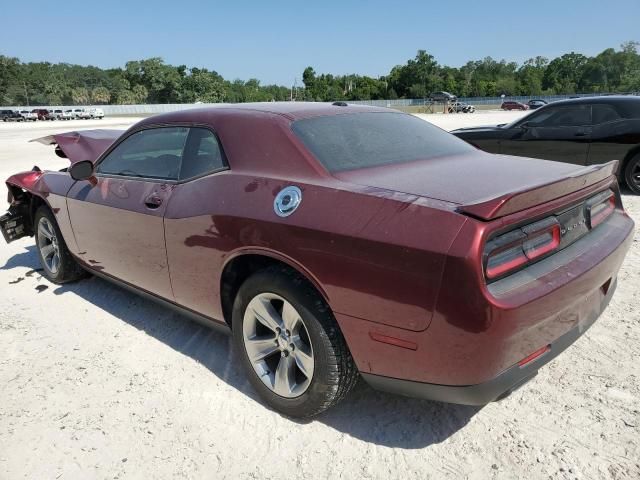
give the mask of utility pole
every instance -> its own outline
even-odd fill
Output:
[[[28,92],[27,88],[26,83],[27,82],[23,81],[23,84],[25,92],[26,101],[26,105],[29,106],[29,99]]]

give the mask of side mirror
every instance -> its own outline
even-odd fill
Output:
[[[529,122],[522,122],[524,123],[520,124],[520,128],[524,129],[528,129],[530,126]]]
[[[89,160],[84,160],[72,164],[68,171],[74,180],[90,180],[93,176],[94,171],[94,167],[93,163]]]

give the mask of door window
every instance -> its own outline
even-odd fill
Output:
[[[596,125],[610,122],[618,120],[621,118],[617,111],[610,105],[602,104],[593,104],[593,124]]]
[[[190,134],[185,149],[183,157],[180,178],[182,180],[198,177],[225,168],[225,163],[219,143],[215,135],[209,129],[196,127],[190,129]]]
[[[135,133],[128,137],[112,150],[97,167],[97,173],[126,176],[158,179],[177,180],[179,177],[184,147],[189,133],[189,127],[164,127],[162,128],[153,128]]]
[[[591,122],[591,105],[574,105],[576,106],[556,107],[547,108],[538,114],[532,116],[526,123],[532,126],[541,127],[553,127],[580,126],[589,125]]]

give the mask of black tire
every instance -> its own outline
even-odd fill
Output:
[[[232,316],[234,346],[238,353],[245,372],[253,387],[267,404],[276,410],[290,417],[302,418],[316,415],[336,404],[346,396],[359,380],[359,374],[339,327],[328,305],[312,285],[298,273],[286,267],[274,266],[257,272],[248,278],[241,286],[235,299]],[[295,308],[304,322],[313,351],[314,361],[314,371],[308,387],[301,395],[291,398],[280,396],[264,384],[255,371],[246,350],[243,332],[243,324],[246,310],[249,303],[256,295],[270,293],[280,296]]]
[[[53,283],[61,284],[78,280],[88,275],[78,264],[72,256],[67,247],[56,221],[55,217],[51,211],[47,206],[42,206],[37,209],[34,219],[34,234],[36,241],[36,248],[42,267],[44,276]],[[59,259],[57,269],[52,270],[43,256],[42,248],[44,248],[39,240],[39,233],[38,229],[43,218],[47,220],[49,225],[53,227],[53,232],[56,240],[57,252]]]
[[[628,161],[624,171],[624,179],[626,184],[631,191],[636,194],[640,194],[640,154],[637,154]]]

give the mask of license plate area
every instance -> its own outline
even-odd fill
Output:
[[[557,216],[557,218],[561,228],[561,241],[560,248],[563,248],[571,244],[589,232],[589,230],[586,219],[585,204],[580,204],[579,206],[572,208],[572,209]]]

